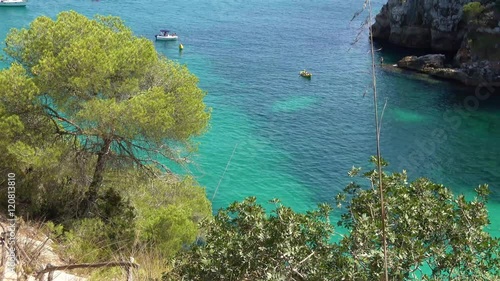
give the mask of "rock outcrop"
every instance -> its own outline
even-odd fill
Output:
[[[421,57],[413,56],[409,56],[405,57],[398,62],[397,65],[400,68],[412,70],[427,74],[436,77],[443,79],[452,80],[462,83],[466,85],[476,85],[481,83],[470,78],[464,71],[460,69],[446,68],[444,64],[445,60],[445,55],[426,55]]]
[[[422,71],[429,68],[443,68],[446,59],[445,55],[439,54],[429,54],[431,55],[419,56],[421,57],[413,56],[409,56],[405,57],[398,62],[398,67],[409,69],[413,70]]]
[[[443,52],[450,52],[455,51],[459,48],[465,33],[465,25],[461,23],[463,6],[474,0],[388,0],[388,3],[384,5],[381,11],[376,17],[376,21],[372,29],[374,38],[386,40],[396,45],[413,48],[423,48]]]
[[[467,85],[476,85],[486,81],[500,82],[500,2],[495,0],[476,0],[481,2],[481,10],[474,20],[468,19],[464,16],[463,6],[475,0],[389,0],[376,17],[372,30],[372,34],[375,40],[386,41],[402,47],[427,49],[434,53],[454,54],[454,59],[445,67],[445,55],[430,55],[419,57],[406,57],[398,63],[398,67],[414,70],[445,79],[455,80]]]

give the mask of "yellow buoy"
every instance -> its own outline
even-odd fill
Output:
[[[183,48],[184,48],[182,44],[179,44],[179,50],[183,50]]]

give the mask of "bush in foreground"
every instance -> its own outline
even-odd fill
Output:
[[[180,256],[174,267],[174,272],[164,276],[165,280],[233,280],[290,280],[307,276],[312,277],[326,276],[328,269],[327,261],[332,254],[333,245],[328,242],[334,229],[328,220],[330,209],[329,205],[322,205],[316,210],[299,215],[289,208],[283,206],[276,201],[276,206],[271,215],[267,215],[263,207],[257,204],[255,197],[250,197],[241,202],[234,203],[225,210],[220,210],[212,220],[206,221],[201,225],[206,232],[205,240]]]
[[[205,240],[179,255],[172,272],[164,274],[164,280],[379,280],[383,272],[383,258],[379,192],[376,182],[376,171],[371,171],[363,175],[370,182],[370,188],[365,188],[354,182],[348,185],[337,198],[339,205],[346,204],[346,208],[338,224],[349,231],[338,243],[331,242],[333,228],[329,221],[330,207],[322,204],[317,210],[300,215],[289,208],[279,205],[268,216],[263,207],[257,204],[255,198],[249,198],[240,203],[234,203],[226,209],[219,211],[213,220],[204,222],[202,226],[206,234]],[[486,205],[489,190],[486,185],[476,188],[477,196],[470,202],[462,196],[454,196],[448,188],[422,178],[408,184],[406,172],[383,175],[387,214],[387,240],[389,252],[389,273],[391,280],[492,280],[499,275],[499,241],[483,230],[489,223]],[[355,175],[360,171],[356,168],[350,175]]]

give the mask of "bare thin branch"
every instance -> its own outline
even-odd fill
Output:
[[[383,178],[382,171],[381,155],[380,142],[380,132],[381,126],[380,126],[378,109],[377,84],[375,69],[375,50],[374,46],[373,39],[372,25],[369,25],[370,41],[371,54],[372,64],[372,77],[373,91],[374,111],[375,115],[376,135],[377,164],[378,172],[378,180],[380,197],[382,228],[383,256],[384,254],[384,280],[387,281],[389,280],[388,273],[388,256],[387,247],[386,220],[386,216],[383,185],[382,176]],[[368,4],[369,20],[370,24],[372,20],[372,7],[371,0],[366,0]]]

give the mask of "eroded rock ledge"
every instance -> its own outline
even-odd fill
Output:
[[[400,68],[421,72],[441,79],[453,80],[469,86],[475,86],[487,82],[495,82],[500,81],[500,77],[498,71],[500,68],[500,62],[496,62],[482,61],[474,63],[470,65],[466,65],[462,68],[454,68],[446,67],[445,62],[445,55],[439,54],[432,54],[418,57],[416,56],[409,56],[405,57],[396,64]]]

